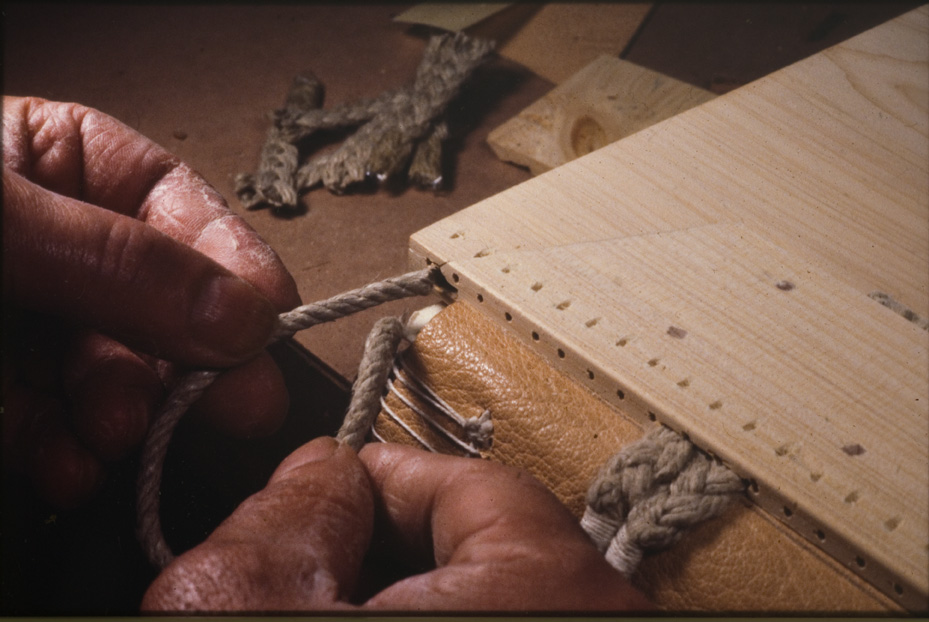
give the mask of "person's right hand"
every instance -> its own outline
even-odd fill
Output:
[[[179,159],[109,116],[87,107],[32,98],[3,98],[3,211],[4,385],[3,440],[4,468],[25,472],[45,499],[58,506],[75,506],[92,494],[102,480],[105,462],[121,458],[141,442],[169,380],[186,367],[238,367],[220,376],[195,408],[224,430],[243,437],[273,432],[287,412],[288,400],[281,373],[264,349],[278,314],[300,303],[295,283],[275,253],[241,218],[231,212],[219,194]]]
[[[527,472],[487,461],[432,454],[402,445],[369,444],[358,454],[328,437],[310,442],[294,452],[279,466],[265,489],[244,501],[202,544],[180,556],[152,583],[141,604],[144,611],[181,612],[298,612],[315,610],[420,612],[429,611],[613,612],[650,610],[651,605],[639,591],[605,561],[573,517],[551,492]],[[359,580],[370,561],[379,560],[381,566],[422,569],[371,593],[359,593]]]

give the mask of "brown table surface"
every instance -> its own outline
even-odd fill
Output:
[[[529,178],[527,171],[498,161],[485,142],[488,132],[543,95],[553,85],[508,59],[496,58],[478,72],[449,110],[450,137],[446,161],[447,189],[439,194],[408,189],[335,195],[318,188],[304,196],[304,211],[292,218],[279,218],[267,210],[244,211],[232,192],[234,174],[253,171],[268,125],[265,113],[280,106],[293,76],[309,69],[326,85],[326,106],[376,94],[411,81],[425,44],[424,31],[391,21],[406,4],[159,5],[3,3],[3,93],[83,103],[111,114],[188,161],[275,247],[296,279],[305,302],[407,271],[407,237],[430,223]],[[113,467],[101,500],[75,512],[59,512],[30,497],[18,482],[4,478],[1,614],[83,614],[132,613],[151,575],[133,539],[132,489],[136,464],[132,459]],[[352,379],[367,331],[377,316],[400,313],[411,305],[400,302],[300,334],[298,340],[312,355],[294,347],[276,349],[292,388],[293,408],[285,428],[269,440],[245,443],[219,438],[191,422],[182,424],[166,468],[164,520],[178,550],[196,543],[249,492],[260,487],[276,463],[301,441],[337,425],[344,403],[345,378]],[[658,3],[623,55],[628,60],[722,93],[904,12],[916,3],[846,3]]]

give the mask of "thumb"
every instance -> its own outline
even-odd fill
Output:
[[[264,346],[277,319],[274,305],[250,285],[210,259],[140,221],[45,190],[12,171],[3,170],[4,216],[3,241],[3,268],[7,294],[14,303],[30,309],[64,317],[113,336],[128,345],[164,359],[191,365],[225,367],[255,356]]]
[[[353,590],[373,530],[373,496],[367,474],[357,456],[351,449],[330,438],[319,438],[305,445],[289,456],[276,471],[265,489],[249,498],[202,544],[176,559],[151,585],[141,605],[144,611],[256,611],[273,612],[347,608],[346,601]]]

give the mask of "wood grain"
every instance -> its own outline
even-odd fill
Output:
[[[582,2],[558,3],[465,3],[424,3],[416,5],[396,16],[395,21],[418,24],[449,31],[465,30],[472,36],[494,40],[497,44],[497,52],[503,57],[521,64],[541,77],[559,85],[601,55],[619,56],[632,39],[650,11],[653,3],[586,3]]]
[[[500,159],[528,167],[532,174],[538,175],[716,97],[712,93],[618,58],[605,55],[600,57],[514,117],[490,133],[488,143]]]
[[[619,56],[632,39],[651,9],[653,3],[645,2],[593,2],[556,2],[543,4],[527,23],[510,37],[500,42],[499,53],[504,57],[522,64],[540,76],[556,84],[562,83],[601,55]]]
[[[923,317],[929,313],[929,9],[923,7],[839,45],[544,174],[418,232],[410,241],[413,264],[438,263],[460,294],[628,414],[674,426],[752,481],[757,503],[907,608],[925,611],[929,597],[929,334],[867,296],[881,290]]]

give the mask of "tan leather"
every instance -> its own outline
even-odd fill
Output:
[[[620,448],[643,435],[640,427],[573,380],[559,372],[515,338],[464,303],[454,303],[429,322],[403,358],[410,371],[463,417],[476,417],[489,408],[494,423],[493,446],[480,452],[481,456],[524,468],[543,482],[579,517],[583,512],[587,487],[600,466]],[[765,612],[877,612],[900,611],[897,605],[746,500],[733,505],[722,517],[699,526],[672,549],[645,557],[634,581],[664,611]],[[395,382],[396,391],[385,398],[386,407],[375,424],[375,433],[385,441],[421,445],[417,440],[386,414],[388,410],[442,453],[467,453],[438,434],[398,397],[397,392],[420,410],[430,407],[400,382]],[[436,414],[435,419],[447,430],[462,437],[461,427]]]

